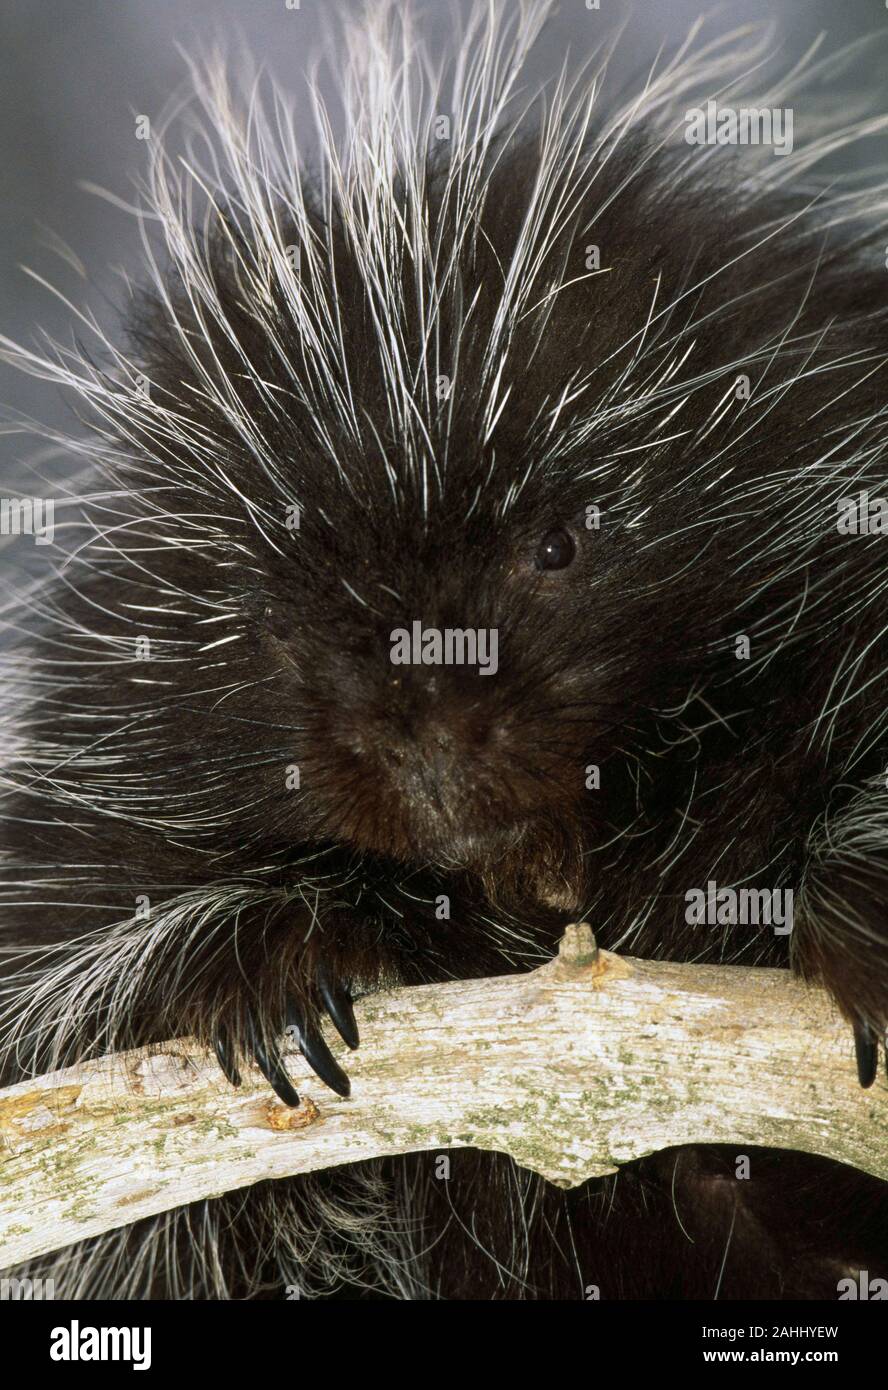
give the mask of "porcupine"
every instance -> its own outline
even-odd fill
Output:
[[[146,284],[133,291],[120,344],[87,318],[100,343],[42,355],[4,344],[8,359],[74,391],[88,426],[60,444],[86,461],[87,482],[68,498],[55,575],[8,605],[3,817],[4,1074],[7,1080],[90,1055],[192,1033],[213,1048],[232,1085],[254,1064],[286,1105],[298,1100],[279,1045],[290,1024],[312,1069],[340,1094],[349,1086],[321,1031],[331,1024],[355,1046],[354,995],[374,988],[524,970],[550,956],[566,921],[590,920],[603,947],[653,958],[789,966],[831,990],[852,1027],[861,1081],[871,1084],[888,1011],[888,814],[882,537],[839,532],[837,499],[885,490],[888,300],[878,190],[817,177],[824,153],[883,124],[861,112],[782,159],[766,148],[688,147],[678,117],[699,98],[738,91],[771,42],[743,33],[685,46],[625,102],[606,105],[588,68],[522,110],[521,75],[548,6],[475,7],[440,72],[402,18],[377,4],[347,34],[341,134],[318,100],[318,153],[310,170],[284,99],[239,110],[218,65],[195,65],[192,86],[208,117],[180,165],[164,129],[152,138],[146,194]],[[737,1183],[727,1149],[695,1146],[655,1155],[566,1193],[495,1154],[454,1150],[448,1183],[423,1153],[264,1184],[135,1225],[42,1262],[65,1297],[276,1297],[290,1283],[317,1297],[572,1299],[598,1284],[603,1298],[832,1296],[847,1271],[888,1272],[888,1190],[870,1176],[804,1155],[754,1150],[751,1180]],[[688,925],[685,893],[710,881],[795,890],[795,931]],[[392,665],[391,633],[418,620],[429,627],[496,630],[500,663],[489,680],[469,665]],[[803,64],[778,89],[784,103],[842,60]]]

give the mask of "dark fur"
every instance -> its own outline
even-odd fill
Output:
[[[54,784],[38,778],[3,803],[12,884],[2,924],[6,942],[58,941],[130,915],[138,893],[157,903],[209,884],[245,882],[270,892],[262,905],[151,960],[133,1018],[77,1021],[67,1056],[194,1032],[209,1043],[220,1029],[243,1049],[253,1013],[270,1043],[280,1033],[286,992],[316,1011],[318,964],[356,990],[525,969],[549,955],[565,921],[590,920],[602,945],[649,957],[793,966],[832,989],[848,1017],[888,1020],[888,845],[848,853],[842,814],[861,795],[887,826],[877,776],[888,761],[884,720],[882,615],[874,600],[885,567],[883,540],[835,533],[835,489],[822,489],[823,526],[785,550],[779,544],[818,489],[803,471],[858,419],[870,419],[844,451],[847,492],[884,490],[886,281],[879,240],[824,229],[817,207],[677,304],[648,348],[650,366],[697,339],[680,379],[711,369],[678,418],[684,437],[643,451],[655,414],[614,416],[590,444],[570,449],[571,410],[558,423],[566,442],[557,464],[535,467],[514,505],[505,495],[543,446],[535,419],[580,369],[597,371],[575,413],[607,398],[632,353],[660,274],[660,307],[756,243],[762,224],[799,211],[789,195],[734,202],[730,184],[678,182],[666,153],[644,167],[642,147],[622,151],[552,251],[539,287],[582,273],[582,247],[597,242],[610,272],[559,292],[544,332],[531,314],[511,355],[515,390],[483,455],[474,382],[534,168],[532,145],[503,162],[462,269],[466,302],[482,287],[471,330],[462,336],[455,400],[427,421],[433,453],[448,465],[423,514],[417,481],[390,430],[360,269],[339,237],[336,275],[365,437],[359,450],[342,437],[339,474],[244,298],[223,236],[214,271],[239,343],[285,404],[273,412],[239,375],[237,353],[219,337],[212,348],[290,481],[303,521],[278,555],[228,492],[184,482],[189,445],[164,449],[163,492],[146,492],[145,438],[132,440],[122,484],[138,483],[127,557],[108,556],[101,576],[79,569],[51,604],[87,630],[54,650],[55,614],[47,610],[30,645],[36,655],[66,661],[65,682],[26,713],[35,737],[51,737],[63,764]],[[735,1181],[732,1152],[690,1148],[657,1155],[566,1195],[494,1156],[455,1151],[450,1183],[436,1181],[430,1154],[222,1198],[219,1257],[233,1296],[278,1295],[287,1277],[312,1284],[298,1241],[281,1235],[281,1214],[310,1233],[320,1192],[342,1274],[322,1291],[349,1293],[377,1282],[368,1246],[345,1228],[366,1174],[392,1228],[419,1231],[411,1278],[440,1298],[578,1298],[592,1284],[607,1298],[831,1297],[848,1269],[888,1275],[888,1189],[873,1179],[803,1155],[752,1152],[752,1180]],[[281,499],[222,419],[207,412],[160,303],[147,294],[130,331],[154,398],[212,437],[231,477],[260,517],[280,518]],[[720,884],[793,888],[798,896],[793,945],[764,928],[689,928],[683,894],[713,877]],[[499,628],[500,672],[391,666],[388,633],[417,618],[427,625]],[[749,370],[754,393],[831,363],[791,385],[771,409],[737,420],[738,405],[703,442],[697,435],[739,370]],[[191,596],[238,596],[243,640],[199,657],[205,612]],[[533,561],[541,537],[556,524],[574,528],[580,555],[566,571],[540,575]],[[861,658],[829,739],[810,736],[844,651]],[[145,666],[105,663],[97,632],[152,637],[154,660]],[[205,549],[174,546],[154,509],[188,518],[180,534],[210,540]],[[104,774],[76,758],[86,730],[109,758]],[[296,372],[301,350],[281,303],[277,329]],[[166,1292],[176,1282],[155,1269],[139,1292]],[[626,178],[626,189],[590,227],[591,211]],[[585,764],[601,765],[601,790],[584,790]],[[434,897],[450,894],[452,921],[435,920]],[[133,617],[126,604],[169,605],[169,612]],[[299,764],[302,792],[285,790],[284,768]],[[604,509],[600,532],[582,524],[591,502]],[[836,854],[812,839],[827,816]],[[753,660],[736,660],[737,634],[750,636]],[[381,450],[399,476],[396,496],[382,473]],[[819,906],[832,894],[852,917]],[[116,816],[97,803],[112,786]],[[724,449],[722,467],[694,472]],[[135,823],[146,810],[166,827]],[[460,327],[455,306],[443,336]]]

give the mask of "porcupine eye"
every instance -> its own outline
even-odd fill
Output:
[[[535,561],[537,568],[541,571],[563,570],[571,564],[576,554],[576,543],[570,532],[563,528],[555,528],[545,535],[537,551]]]

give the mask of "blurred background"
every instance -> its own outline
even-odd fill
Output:
[[[66,342],[72,340],[73,316],[63,303],[21,270],[26,265],[78,304],[87,301],[103,321],[113,325],[122,294],[116,267],[139,271],[134,218],[81,187],[82,182],[97,184],[125,200],[132,199],[132,177],[143,165],[145,147],[135,139],[135,114],[157,115],[186,72],[179,49],[205,48],[220,36],[234,59],[243,41],[282,83],[299,93],[299,76],[311,61],[332,11],[358,11],[358,0],[301,0],[300,9],[288,9],[286,0],[76,0],[0,0],[0,333],[30,346],[41,329]],[[586,0],[562,0],[536,52],[530,76],[540,78],[558,69],[566,47],[583,56],[619,23],[627,24],[614,65],[617,74],[643,74],[662,44],[675,47],[701,11],[700,0],[649,0],[631,7],[616,0],[600,0],[599,10],[587,10]],[[734,0],[711,12],[707,32],[727,31],[748,22],[775,21],[788,68],[824,29],[829,51],[863,36],[888,32],[886,0],[779,0]],[[12,410],[67,429],[74,423],[71,406],[56,389],[0,364],[0,417]],[[33,441],[8,430],[0,433],[0,496],[31,491],[22,462],[34,449]],[[888,91],[887,45],[873,41],[856,49],[847,79],[854,90]],[[440,0],[416,0],[437,52],[451,21],[449,7]],[[69,265],[52,249],[54,238],[73,249],[82,266]],[[841,155],[841,166],[876,155],[855,147]]]

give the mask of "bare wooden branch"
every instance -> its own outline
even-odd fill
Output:
[[[568,928],[558,959],[526,975],[412,988],[366,998],[356,1008],[363,1045],[354,1055],[332,1043],[352,1078],[352,1098],[341,1101],[315,1078],[297,1052],[288,1065],[305,1102],[297,1112],[278,1104],[257,1072],[241,1091],[228,1087],[214,1061],[190,1039],[71,1068],[0,1092],[0,1266],[7,1266],[166,1209],[272,1178],[383,1155],[466,1146],[499,1150],[565,1188],[613,1171],[622,1163],[671,1145],[710,1141],[791,1148],[825,1155],[888,1179],[888,1109],[883,1081],[864,1093],[854,1073],[850,1032],[826,996],[778,970],[647,962],[598,953],[588,926]]]

